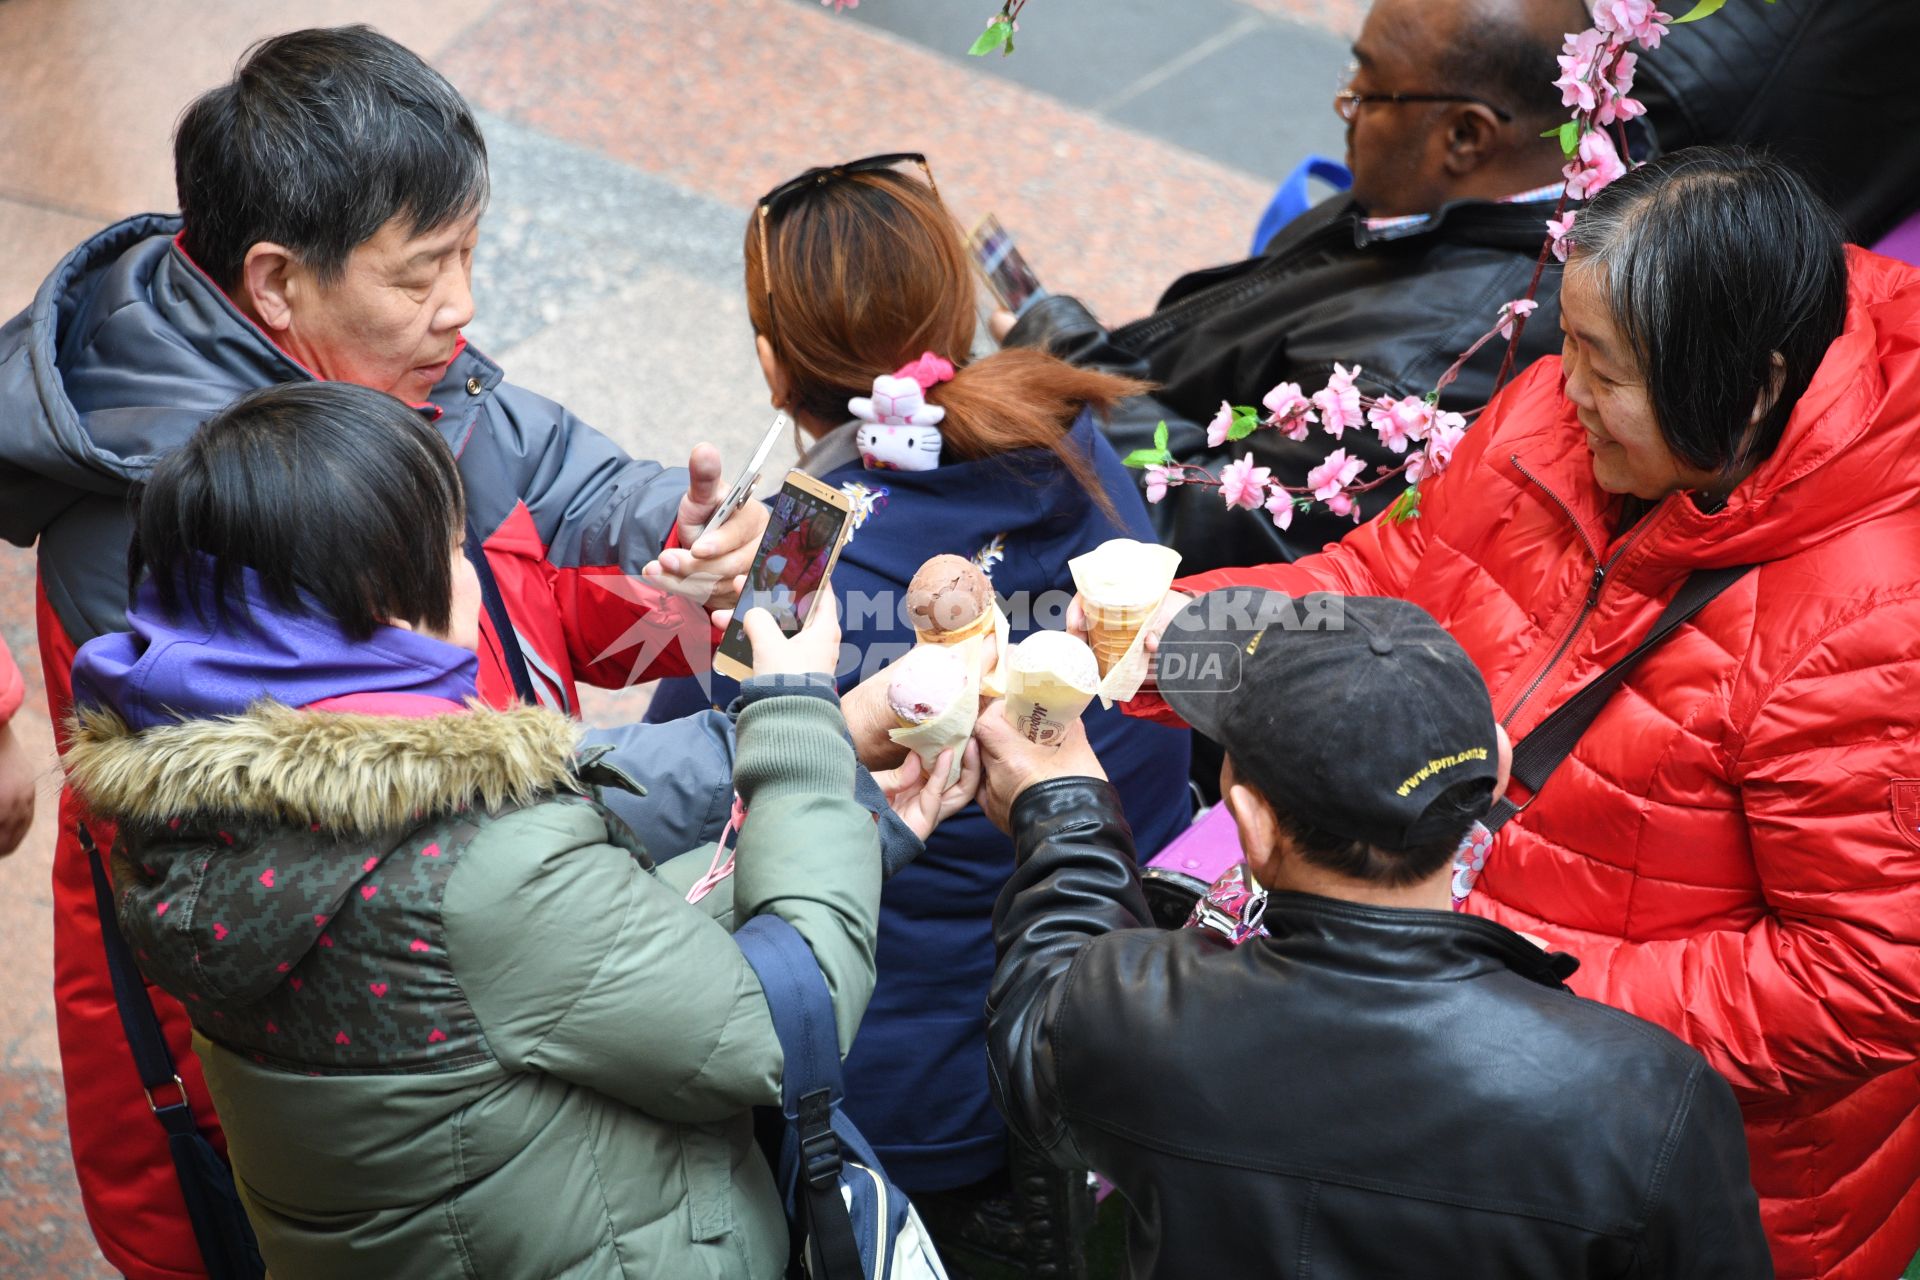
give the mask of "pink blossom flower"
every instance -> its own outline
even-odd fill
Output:
[[[1304,440],[1309,433],[1309,426],[1317,420],[1312,407],[1313,402],[1305,396],[1299,383],[1281,382],[1263,398],[1263,404],[1270,412],[1269,424],[1279,429],[1291,440]]]
[[[1221,494],[1227,506],[1252,510],[1261,507],[1265,498],[1266,487],[1271,477],[1270,468],[1255,466],[1253,456],[1249,454],[1223,468],[1220,478]]]
[[[1513,336],[1514,324],[1517,319],[1531,315],[1538,307],[1537,301],[1530,299],[1517,299],[1502,305],[1497,324],[1497,330],[1503,339],[1511,340]]]
[[[1319,414],[1321,424],[1328,433],[1338,439],[1346,429],[1361,426],[1364,420],[1355,379],[1362,369],[1358,364],[1351,369],[1336,363],[1335,372],[1324,389],[1312,396],[1312,402]]]
[[[1570,199],[1581,200],[1587,199],[1624,174],[1627,170],[1613,143],[1604,130],[1594,129],[1585,133],[1580,139],[1576,161],[1567,165],[1563,171],[1567,179],[1567,194]]]
[[[1368,420],[1374,427],[1383,445],[1395,453],[1405,453],[1410,443],[1416,443],[1424,439],[1432,422],[1433,410],[1420,396],[1408,396],[1399,400],[1385,399],[1378,400],[1368,414]]]
[[[1229,403],[1223,399],[1218,410],[1207,426],[1207,443],[1210,448],[1217,448],[1227,442],[1233,423],[1233,410]]]
[[[1408,482],[1417,484],[1425,477],[1439,474],[1449,464],[1468,427],[1464,417],[1457,413],[1443,412],[1438,414],[1423,451],[1410,462],[1407,472]]]
[[[1361,513],[1357,500],[1349,493],[1341,491],[1325,501],[1327,506],[1334,515],[1345,516],[1350,515],[1356,524],[1360,522]]]
[[[1604,126],[1626,121],[1646,114],[1647,109],[1642,101],[1624,96],[1612,96],[1595,112],[1594,119],[1597,124]]]
[[[1265,508],[1277,528],[1284,531],[1290,527],[1295,512],[1293,495],[1283,490],[1275,489],[1265,504]]]
[[[1159,465],[1148,465],[1145,474],[1145,495],[1148,502],[1156,504],[1163,500],[1169,488],[1176,487],[1183,482],[1181,474],[1173,468]]]
[[[1593,16],[1596,29],[1622,42],[1634,41],[1649,49],[1658,47],[1673,17],[1658,10],[1654,0],[1601,0],[1595,6]]]
[[[1601,80],[1601,100],[1594,114],[1594,123],[1605,126],[1635,118],[1646,113],[1645,105],[1629,96],[1633,87],[1638,55],[1630,51],[1621,53],[1613,64],[1610,75]]]
[[[1569,252],[1569,238],[1577,215],[1577,211],[1568,211],[1563,218],[1549,219],[1546,223],[1551,239],[1553,255],[1563,263],[1567,261]]]
[[[1598,30],[1589,29],[1580,33],[1566,35],[1562,53],[1556,58],[1563,74],[1552,83],[1562,90],[1564,106],[1587,112],[1594,111],[1598,105],[1595,70],[1597,62],[1605,55],[1608,42],[1606,36]]]
[[[857,8],[860,0],[819,0],[823,6],[830,5],[834,8],[836,14],[847,8]]]
[[[1332,507],[1334,498],[1343,494],[1346,486],[1365,470],[1366,462],[1363,458],[1349,458],[1344,449],[1336,449],[1328,454],[1324,462],[1309,473],[1306,483],[1313,496]],[[1336,514],[1346,514],[1346,509],[1339,509]]]

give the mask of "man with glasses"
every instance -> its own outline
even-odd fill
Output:
[[[1396,397],[1429,392],[1452,361],[1492,325],[1501,304],[1525,293],[1562,189],[1560,147],[1541,133],[1567,116],[1553,82],[1562,35],[1590,25],[1580,0],[1376,0],[1353,47],[1354,63],[1340,79],[1333,105],[1346,125],[1352,192],[1328,200],[1289,224],[1253,259],[1184,276],[1166,292],[1153,314],[1108,333],[1076,299],[1059,294],[1038,300],[1004,335],[1010,345],[1042,346],[1068,359],[1149,378],[1159,389],[1116,419],[1109,432],[1122,452],[1145,445],[1164,416],[1177,460],[1215,469],[1248,450],[1279,479],[1298,486],[1335,446],[1374,465],[1401,463],[1367,430],[1294,442],[1271,430],[1217,449],[1207,445],[1204,425],[1223,401],[1253,405],[1282,380],[1300,383],[1308,394],[1324,386],[1336,363],[1360,367],[1363,392]],[[1183,571],[1295,558],[1339,537],[1350,524],[1323,511],[1296,516],[1289,531],[1278,531],[1264,511],[1229,510],[1211,489],[1175,489],[1152,511],[1162,538],[1183,552]],[[1495,342],[1482,349],[1441,397],[1442,408],[1466,412],[1490,397],[1505,345]],[[1515,367],[1557,348],[1557,271],[1546,271],[1536,294],[1542,308],[1526,326]],[[1372,516],[1394,496],[1394,485],[1362,499],[1363,516]]]

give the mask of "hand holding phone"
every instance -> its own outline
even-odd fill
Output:
[[[765,610],[782,633],[791,636],[800,630],[811,602],[828,587],[828,580],[851,527],[851,501],[843,492],[797,470],[789,472],[772,504],[770,516],[742,593],[714,659],[714,669],[742,681],[754,674],[754,647],[744,631],[743,617],[756,609]]]
[[[796,674],[834,674],[838,661],[842,633],[838,619],[837,599],[829,586],[816,592],[805,622],[798,632],[790,635],[782,630],[772,615],[763,609],[751,610],[741,616],[741,626],[751,650],[753,673],[757,675]]]

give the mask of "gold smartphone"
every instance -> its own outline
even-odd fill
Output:
[[[789,472],[771,504],[771,515],[743,591],[713,661],[714,670],[740,681],[752,676],[752,652],[741,622],[749,610],[762,607],[772,613],[784,634],[793,635],[801,628],[813,599],[821,591],[830,590],[829,578],[851,529],[851,501],[846,494],[797,469]]]

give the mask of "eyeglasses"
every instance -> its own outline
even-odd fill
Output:
[[[940,199],[937,185],[926,157],[921,153],[885,153],[830,166],[812,168],[772,189],[757,202],[755,220],[761,253],[763,278],[766,294],[769,342],[773,343],[773,296],[769,228],[772,218],[784,208],[792,208],[809,194],[833,182],[858,174],[890,170],[901,164],[912,163],[919,167],[936,199]]]
[[[1359,107],[1368,102],[1470,102],[1477,107],[1484,107],[1499,117],[1501,125],[1512,125],[1514,114],[1472,94],[1362,94],[1351,88],[1342,88],[1332,99],[1332,108],[1351,126],[1359,113]]]
[[[1368,103],[1395,104],[1418,103],[1468,103],[1481,106],[1494,113],[1502,124],[1511,123],[1514,117],[1507,110],[1476,96],[1463,94],[1409,93],[1370,94],[1358,92],[1350,87],[1353,79],[1360,69],[1356,62],[1348,66],[1339,83],[1340,87],[1334,96],[1335,109],[1343,120],[1350,123],[1356,120],[1361,106]]]

